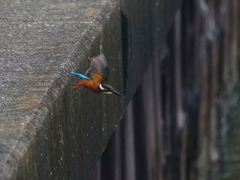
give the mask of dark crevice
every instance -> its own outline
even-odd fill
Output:
[[[125,16],[121,10],[121,24],[122,40],[122,52],[123,66],[123,70],[124,86],[124,95],[126,94],[126,90],[128,75],[128,52],[129,46],[128,39],[129,41],[128,30],[128,19],[126,15]]]

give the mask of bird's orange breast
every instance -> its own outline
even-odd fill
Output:
[[[81,86],[82,85],[93,92],[98,93],[99,92],[98,87],[100,83],[96,81],[93,79],[94,80],[89,80],[81,79],[80,84],[81,82]]]
[[[93,92],[98,93],[100,93],[101,92],[98,87],[100,83],[104,81],[103,74],[102,72],[99,72],[99,74],[97,73],[91,72],[91,78],[92,78],[91,80],[81,79],[80,81],[81,85],[85,86],[85,87]]]

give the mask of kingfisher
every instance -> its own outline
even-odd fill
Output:
[[[75,84],[74,88],[78,88],[81,85],[95,93],[102,93],[111,94],[115,94],[119,96],[124,97],[112,87],[110,85],[104,84],[102,83],[109,79],[110,75],[107,61],[104,55],[102,54],[98,55],[98,56],[91,58],[91,67],[86,71],[85,75],[73,72],[71,72],[78,80],[79,82]]]

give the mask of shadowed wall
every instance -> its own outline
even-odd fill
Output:
[[[225,155],[221,156],[219,146],[219,142],[226,138],[221,129],[225,129],[227,125],[221,123],[226,117],[229,107],[229,103],[225,96],[232,92],[238,78],[239,52],[239,41],[239,35],[236,31],[239,27],[239,3],[235,1],[219,1],[185,0],[175,16],[175,20],[157,54],[148,58],[153,61],[143,76],[142,81],[126,110],[120,126],[115,132],[102,156],[101,161],[90,179],[133,180],[187,180],[214,180],[221,179],[220,172],[230,179],[237,178],[237,171],[226,167],[223,157],[229,157],[228,163],[232,156]],[[126,29],[125,15],[122,21]],[[225,143],[221,148],[227,149]],[[236,101],[238,96],[234,96],[235,100],[230,101]],[[220,132],[223,136],[219,138]],[[123,54],[123,58],[128,55]],[[232,175],[228,176],[229,171]]]

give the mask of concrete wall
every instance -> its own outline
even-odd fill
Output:
[[[110,67],[111,75],[109,82],[118,91],[122,92],[122,74],[120,20],[120,13],[117,4],[113,2],[103,3],[98,1],[89,3],[81,2],[42,1],[34,2],[3,1],[0,8],[1,44],[1,105],[1,138],[0,179],[85,179],[105,148],[107,142],[119,120],[123,110],[122,99],[116,96],[98,95],[92,93],[81,87],[77,94],[72,85],[77,81],[70,73],[71,71],[83,73],[90,67],[88,57],[96,56],[101,52],[105,54]]]
[[[114,180],[136,180],[140,179],[149,180],[155,179],[174,180],[198,180],[239,179],[239,119],[239,83],[234,93],[233,88],[239,80],[239,52],[239,26],[239,5],[238,1],[200,0],[185,0],[176,14],[174,23],[169,31],[163,48],[157,51],[162,56],[154,56],[153,61],[143,76],[143,80],[138,88],[132,100],[127,107],[120,127],[115,132],[102,156],[101,161],[93,174],[91,180],[109,179]],[[137,48],[143,48],[143,44]],[[130,36],[135,36],[134,32]]]
[[[143,75],[154,56],[158,56],[161,41],[166,35],[177,8],[180,4],[181,0],[137,1],[99,1],[95,0],[89,1],[19,1],[15,0],[7,1],[2,0],[0,10],[0,50],[1,54],[0,61],[0,77],[1,87],[0,116],[1,120],[0,131],[0,179],[86,179],[102,153],[112,133],[122,116],[124,109],[131,99],[141,81]],[[99,54],[100,52],[104,53],[109,63],[111,77],[108,83],[117,90],[124,93],[126,98],[122,99],[116,96],[98,95],[92,93],[83,88],[77,93],[72,87],[76,80],[69,72],[73,71],[83,73],[89,68],[88,58]]]

